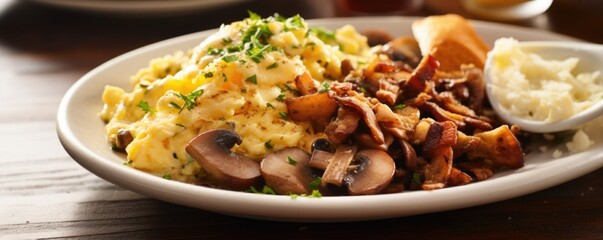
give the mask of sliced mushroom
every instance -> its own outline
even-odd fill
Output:
[[[351,72],[355,70],[355,68],[351,61],[348,59],[344,59],[341,63],[340,72],[341,70],[341,75],[345,77],[346,76]]]
[[[392,35],[386,31],[379,29],[370,29],[362,32],[362,35],[366,36],[368,45],[371,46],[382,45],[387,43],[393,39]]]
[[[343,179],[348,169],[348,167],[352,161],[357,150],[356,146],[342,144],[337,147],[335,152],[326,169],[322,177],[322,185],[331,184],[337,186],[342,186]]]
[[[130,132],[130,131],[124,129],[120,129],[117,133],[115,138],[115,142],[113,146],[114,150],[125,152],[126,147],[132,142],[134,138]]]
[[[294,81],[297,89],[299,91],[302,96],[316,93],[318,91],[315,85],[314,86],[314,81],[311,76],[308,72],[305,72],[295,77]]]
[[[392,40],[384,45],[383,51],[394,61],[400,61],[409,65],[414,68],[418,65],[422,58],[422,55],[418,44],[416,40],[412,37],[405,36]]]
[[[365,149],[367,150],[362,150],[356,153],[355,160],[359,163],[355,170],[349,173],[345,177],[345,181],[350,195],[367,195],[381,193],[391,182],[395,172],[395,164],[393,160],[386,151],[371,149]]]
[[[412,170],[414,171],[418,169],[417,157],[416,152],[410,143],[405,140],[401,140],[400,145],[401,143],[401,147],[404,157],[404,162],[407,169]]]
[[[230,130],[220,129],[205,132],[192,139],[185,148],[187,153],[194,158],[207,173],[217,181],[217,183],[227,188],[238,190],[245,190],[260,182],[261,178],[260,169],[260,164],[250,158],[240,154],[232,152],[230,149],[236,144],[240,144],[242,140],[239,135]]]
[[[287,106],[288,115],[291,120],[298,121],[313,121],[322,119],[329,118],[334,115],[337,110],[338,106],[337,102],[330,97],[327,93],[313,93],[315,94],[305,95],[300,97],[290,98],[286,99],[285,102]]]
[[[307,165],[312,168],[324,171],[327,167],[335,152],[335,148],[327,139],[321,138],[317,138],[319,139],[314,140],[312,144],[312,151],[310,160]]]
[[[450,173],[452,169],[453,153],[452,147],[441,147],[432,152],[432,157],[425,169],[425,180],[421,187],[424,190],[432,190],[444,188],[449,179]]]
[[[309,187],[310,183],[314,180],[314,176],[308,166],[308,162],[310,158],[310,154],[300,148],[294,147],[285,148],[267,155],[261,162],[261,173],[267,185],[273,189],[277,194],[310,194],[311,190]]]

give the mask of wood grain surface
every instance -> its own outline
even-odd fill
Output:
[[[59,102],[66,91],[81,76],[98,65],[125,52],[161,40],[214,27],[245,17],[247,8],[266,16],[278,12],[284,15],[299,13],[306,18],[333,17],[337,14],[333,5],[326,1],[289,1],[265,0],[261,1],[248,1],[224,7],[167,16],[111,15],[65,9],[39,4],[35,1],[9,1],[0,5],[0,152],[0,239],[44,239],[48,238],[123,239],[141,238],[160,239],[228,239],[233,238],[300,239],[344,238],[397,239],[603,239],[603,169],[593,169],[592,173],[549,189],[505,201],[463,209],[408,217],[364,222],[342,223],[292,223],[255,220],[222,215],[151,199],[109,183],[87,171],[68,156],[57,139],[55,120]],[[595,0],[556,0],[550,10],[544,15],[532,20],[509,23],[548,30],[603,44],[603,3]],[[437,14],[443,11],[425,6],[413,15]],[[455,1],[451,1],[451,10]]]

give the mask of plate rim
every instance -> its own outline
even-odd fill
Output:
[[[510,179],[502,177],[457,187],[447,188],[434,191],[422,191],[366,196],[352,196],[326,197],[313,199],[303,198],[292,199],[288,196],[276,196],[245,193],[204,187],[173,181],[168,181],[138,170],[117,165],[109,159],[103,159],[77,138],[68,123],[70,106],[79,89],[90,81],[97,74],[119,62],[125,61],[134,56],[154,51],[160,48],[204,37],[217,30],[211,29],[164,40],[129,51],[101,64],[84,75],[72,85],[61,100],[56,119],[56,128],[60,142],[71,157],[90,172],[114,184],[149,197],[173,203],[224,214],[259,219],[302,222],[344,222],[399,217],[457,209],[505,200],[545,189],[576,178],[603,166],[603,151],[598,153],[594,148],[571,156],[588,156],[596,160],[586,161],[569,167],[564,174],[546,174],[546,170],[555,166],[548,165],[540,169],[543,178],[529,186],[521,188],[501,183],[516,182],[516,179],[530,181],[530,175],[520,170],[510,170],[515,177]],[[380,20],[410,22],[422,17],[399,17],[368,17],[307,19],[310,24],[322,24],[326,22],[356,22],[363,19],[371,21]],[[516,29],[520,27],[510,25],[470,20],[477,27]],[[396,202],[412,200],[416,198],[425,202],[404,208],[390,209]],[[578,39],[546,31],[524,28],[529,31],[537,31],[560,40],[581,41]],[[486,194],[476,190],[489,187],[508,192],[502,196],[498,194]],[[270,206],[272,211],[260,213],[254,208]],[[467,200],[443,204],[437,199],[456,200],[460,198]],[[212,201],[200,203],[192,197],[208,197]],[[335,214],[325,216],[325,210]],[[252,201],[241,201],[241,196]],[[352,210],[362,208],[361,212]],[[370,205],[378,202],[379,206]],[[296,210],[296,216],[292,217]]]

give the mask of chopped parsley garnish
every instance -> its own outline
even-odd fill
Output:
[[[319,188],[322,182],[322,178],[320,177],[315,178],[311,183],[310,181],[310,184],[308,186],[309,189],[315,190]]]
[[[285,20],[285,29],[286,31],[300,29],[304,28],[303,19],[298,15],[296,15]]]
[[[224,62],[228,63],[233,62],[239,59],[238,58],[236,55],[232,54],[230,55],[226,55],[221,58]]]
[[[145,101],[141,101],[136,105],[140,108],[146,113],[150,113],[151,114],[155,112],[155,110],[151,108],[149,104],[147,104],[149,103]]]
[[[322,195],[319,190],[316,189],[312,191],[311,195],[307,196],[313,198],[318,198],[322,197]]]
[[[209,47],[208,46],[207,53],[209,55],[217,55],[221,54],[221,50],[217,48]]]
[[[246,79],[245,82],[249,82],[254,84],[257,85],[257,78],[255,74],[251,76]]]
[[[247,192],[253,193],[266,194],[276,195],[276,193],[271,188],[266,185],[265,184],[261,191],[259,191],[252,186],[250,188]]]
[[[314,33],[318,38],[327,43],[331,42],[336,41],[335,34],[335,32],[331,30],[325,29],[327,28],[317,27],[313,27],[308,30],[307,35]]]
[[[164,173],[162,177],[165,179],[170,180],[172,179],[172,178],[170,173],[165,173],[165,175]]]
[[[270,140],[266,142],[265,141],[264,146],[268,149],[272,149],[274,147],[271,142],[271,140]]]
[[[279,63],[275,62],[265,68],[267,69],[267,70],[276,68],[277,66],[278,68],[278,64]]]
[[[224,45],[228,45],[226,44],[232,43],[232,39],[230,37],[226,37],[222,39],[222,44]]]
[[[182,107],[176,103],[174,102],[169,102],[169,106],[171,107],[179,110],[183,108]]]
[[[123,165],[127,166],[131,166],[131,165],[133,161],[132,160],[128,160],[124,162]]]
[[[256,13],[252,11],[249,10],[247,11],[250,19],[253,20],[261,20],[261,16]]]
[[[280,112],[278,113],[281,117],[282,118],[285,120],[288,120],[289,118],[288,114],[285,112]]]
[[[266,106],[270,108],[276,108],[270,103],[266,103]]]
[[[200,89],[195,91],[194,91],[188,95],[185,95],[181,93],[175,93],[175,95],[184,101],[184,105],[180,106],[174,103],[175,104],[170,104],[170,106],[175,107],[179,107],[179,112],[180,112],[186,108],[186,109],[190,110],[197,106],[196,99],[204,93],[204,89]]]
[[[406,105],[404,104],[399,104],[395,106],[394,105],[394,109],[402,109],[406,107]]]
[[[276,100],[282,102],[285,100],[286,96],[283,94],[281,94],[277,96]]]
[[[290,156],[287,156],[287,160],[290,165],[296,165],[297,163],[297,161]]]
[[[412,176],[413,181],[416,183],[420,184],[421,182],[421,174],[417,172],[414,172]]]
[[[178,123],[174,125],[187,129],[186,128],[186,126],[180,123]]]
[[[270,21],[281,21],[284,25],[284,31],[290,31],[299,29],[303,29],[306,27],[303,19],[298,15],[289,18],[285,18],[276,14],[272,17],[264,19],[259,15],[248,10],[249,17],[247,20],[248,27],[242,29],[240,39],[233,39],[229,37],[223,38],[221,42],[224,48],[209,47],[207,50],[207,55],[213,55],[220,56],[223,61],[228,63],[238,61],[244,63],[246,62],[237,56],[243,56],[257,63],[261,62],[265,58],[265,54],[272,51],[282,51],[282,49],[278,47],[269,44],[269,39],[274,33],[270,30],[269,25]],[[278,65],[275,63],[267,67],[267,69],[276,68]],[[244,55],[236,54],[234,53],[244,53]]]
[[[205,78],[212,78],[213,76],[213,72],[206,72],[204,75]]]
[[[317,198],[323,197],[322,196],[322,194],[318,191],[320,190],[312,190],[312,193],[310,195],[304,194],[298,195],[300,194],[290,194],[288,195],[292,198],[290,199],[297,199],[299,197]]]
[[[324,93],[329,91],[330,86],[329,82],[325,81],[323,82],[322,82],[320,90],[319,88],[319,93]]]

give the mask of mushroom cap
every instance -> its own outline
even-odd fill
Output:
[[[356,152],[356,161],[360,162],[359,166],[352,172],[347,174],[345,181],[348,186],[348,193],[351,195],[367,195],[380,193],[382,191],[387,187],[392,180],[395,170],[395,165],[394,160],[390,157],[388,153],[382,150],[374,149],[367,149]]]
[[[212,130],[202,133],[190,141],[185,148],[188,154],[193,157],[208,174],[216,180],[218,184],[231,189],[238,190],[245,190],[258,183],[261,179],[260,168],[259,163],[248,157],[241,154],[235,153],[230,150],[235,144],[240,144],[242,141],[241,137],[233,131],[224,129]]]
[[[297,147],[288,147],[267,155],[261,162],[261,172],[267,185],[273,189],[277,194],[310,194],[311,190],[309,187],[310,183],[315,179],[308,165],[310,154],[303,150]]]

